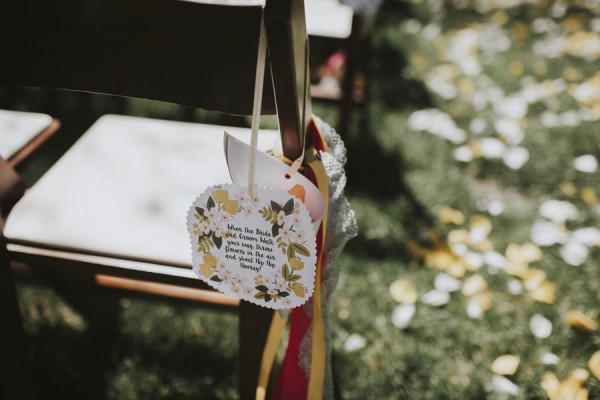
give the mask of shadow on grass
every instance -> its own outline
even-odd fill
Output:
[[[35,333],[29,335],[28,339],[37,394],[39,399],[90,399],[123,398],[163,399],[210,398],[221,397],[214,393],[225,392],[232,387],[237,391],[237,358],[225,356],[208,343],[202,343],[201,337],[195,342],[178,336],[166,345],[154,346],[151,341],[159,338],[136,337],[116,331],[97,330],[93,333],[89,330],[79,331],[68,326],[45,323],[37,327]],[[130,371],[132,363],[136,372]],[[156,376],[160,377],[157,383]]]
[[[404,232],[403,238],[425,238],[425,233],[434,223],[432,216],[419,200],[405,178],[407,167],[401,152],[393,152],[383,147],[378,137],[397,134],[397,132],[381,132],[388,128],[381,123],[387,114],[411,109],[432,107],[433,101],[428,91],[421,82],[404,77],[402,72],[408,64],[405,55],[391,37],[385,33],[403,21],[414,16],[409,4],[398,1],[385,1],[374,23],[377,28],[371,39],[371,54],[368,64],[369,88],[367,105],[347,145],[349,156],[347,165],[348,183],[347,192],[352,196],[368,197],[382,207],[392,205],[404,210],[390,218],[399,218],[394,222],[401,226]],[[371,240],[363,234],[364,229],[359,229],[359,236],[352,241],[346,250],[353,255],[381,258],[390,256],[403,258],[407,256],[402,245],[397,241]],[[402,151],[411,152],[410,148]]]

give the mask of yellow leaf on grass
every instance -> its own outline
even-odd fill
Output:
[[[556,397],[554,398],[560,399],[587,400],[588,396],[588,392],[583,386],[589,377],[589,372],[581,368],[576,368],[563,382],[562,381]]]
[[[494,298],[491,292],[487,291],[483,292],[481,292],[473,296],[471,301],[473,301],[477,303],[479,307],[482,311],[487,311],[491,309],[494,303]]]
[[[547,372],[542,375],[540,385],[544,390],[550,399],[555,399],[560,389],[561,384],[555,374],[551,372]]]
[[[593,331],[598,328],[598,322],[594,319],[587,315],[579,311],[575,310],[572,310],[567,313],[566,321],[569,326],[579,328],[584,330]]]
[[[593,354],[588,363],[588,366],[593,375],[599,380],[600,380],[600,350]]]
[[[468,231],[463,229],[458,229],[460,230],[454,230],[449,232],[448,237],[448,243],[452,245],[462,243],[467,243],[469,240],[469,233]]]
[[[224,210],[228,213],[233,216],[237,214],[238,210],[238,200],[228,199],[224,201]]]
[[[594,205],[599,202],[598,201],[598,195],[594,188],[590,187],[585,187],[581,189],[581,197],[584,202],[590,205]]]
[[[577,193],[577,187],[571,182],[563,182],[560,187],[562,192],[567,196],[570,197],[574,197]]]
[[[529,290],[533,290],[537,288],[543,284],[546,280],[546,272],[540,269],[531,268],[526,271],[523,278],[525,288]]]
[[[542,260],[543,253],[539,247],[531,243],[527,242],[522,244],[512,243],[507,247],[506,253],[506,257],[510,262],[517,263],[524,263],[526,264]]]
[[[471,218],[469,225],[469,238],[471,242],[475,243],[479,243],[484,240],[488,236],[492,229],[492,222],[488,217],[480,215],[476,215]]]
[[[553,304],[556,300],[556,287],[554,283],[548,281],[544,281],[541,285],[532,290],[530,290],[528,294],[531,299],[544,303],[549,304]]]
[[[461,211],[448,207],[444,207],[438,212],[438,217],[442,223],[460,225],[464,223],[465,219],[464,215]]]
[[[520,362],[520,358],[518,356],[507,354],[499,357],[493,362],[491,368],[493,372],[499,375],[514,375],[516,372]]]
[[[582,385],[589,379],[589,372],[585,369],[581,368],[577,368],[571,372],[571,377]]]
[[[456,278],[462,278],[464,275],[469,266],[464,259],[460,258],[452,262],[446,269],[447,272],[451,275]]]
[[[445,270],[449,265],[455,261],[456,255],[445,249],[441,249],[430,252],[425,255],[425,264],[429,267],[435,269],[441,270]]]
[[[408,304],[413,304],[416,302],[418,295],[415,287],[411,281],[407,279],[398,279],[391,284],[389,288],[390,293],[393,299],[399,303]]]
[[[462,291],[464,295],[468,296],[472,296],[480,292],[484,291],[488,288],[488,284],[482,276],[478,274],[474,274],[465,281],[463,285]]]
[[[509,262],[505,271],[507,274],[518,277],[518,278],[525,279],[528,269],[528,264],[526,263],[518,263],[510,261]]]

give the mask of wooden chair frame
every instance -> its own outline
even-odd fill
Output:
[[[33,5],[15,1],[0,7],[0,36],[5,62],[0,63],[0,85],[35,86],[92,92],[164,101],[232,114],[251,115],[259,26],[262,10],[262,0],[224,0],[205,4],[197,1],[165,0],[108,0],[101,2],[74,0],[59,0]],[[94,288],[101,287],[212,303],[228,308],[240,306],[240,392],[243,399],[254,398],[262,351],[273,311],[243,301],[239,302],[213,291],[201,281],[184,277],[180,265],[160,265],[144,260],[125,260],[97,254],[87,254],[30,244],[9,242],[0,234],[0,246],[14,263],[23,263],[60,288],[67,298],[95,296]],[[302,154],[305,143],[304,130],[311,115],[308,91],[308,43],[302,0],[267,0],[264,11],[269,53],[263,96],[262,114],[278,114],[284,155],[293,160]],[[74,299],[81,312],[91,311],[88,303]],[[93,307],[91,313],[104,312]]]

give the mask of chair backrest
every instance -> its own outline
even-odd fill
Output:
[[[0,85],[47,87],[100,93],[170,102],[238,115],[251,115],[252,108],[259,32],[263,0],[55,0],[32,3],[13,0],[0,6],[0,47],[2,54],[0,65]],[[263,114],[278,114],[285,156],[296,158],[302,151],[306,121],[310,116],[310,98],[305,105],[307,81],[307,40],[303,0],[266,0],[265,17],[271,67],[266,69],[262,109]]]

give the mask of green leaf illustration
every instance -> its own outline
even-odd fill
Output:
[[[278,212],[282,211],[282,207],[277,203],[275,201],[271,201],[271,207],[274,211],[276,213],[280,213]]]
[[[296,242],[292,242],[294,243],[291,243],[290,247],[294,247],[294,250],[300,254],[304,256],[309,256],[310,254],[307,248],[301,244]]]
[[[295,258],[295,251],[293,247],[294,246],[289,246],[287,250],[287,254],[288,260]]]
[[[213,241],[215,245],[218,249],[220,249],[222,245],[222,237],[217,237],[213,232]]]
[[[204,209],[199,207],[195,207],[196,212],[201,216],[204,216]]]
[[[254,298],[259,299],[265,298],[266,294],[265,292],[260,292],[256,294],[255,293]]]
[[[279,232],[279,225],[275,224],[272,227],[272,236],[274,237],[278,236]]]
[[[279,296],[282,297],[288,297],[289,295],[289,293],[284,291],[285,292],[278,292]]]
[[[215,275],[214,275],[209,279],[212,281],[218,282],[222,282],[222,280]]]
[[[289,199],[286,203],[283,208],[283,210],[286,215],[290,215],[294,210],[294,203],[293,199]]]
[[[260,292],[267,292],[268,288],[264,285],[259,285],[254,288]]]
[[[299,275],[293,275],[291,276],[286,280],[290,282],[295,282],[299,280],[302,277]]]
[[[207,207],[209,210],[215,206],[215,203],[211,196],[209,196],[207,203]]]
[[[290,274],[289,268],[287,264],[284,264],[282,268],[282,274],[285,280],[287,280]]]
[[[268,302],[273,298],[269,295],[265,295],[264,298],[265,302]]]

